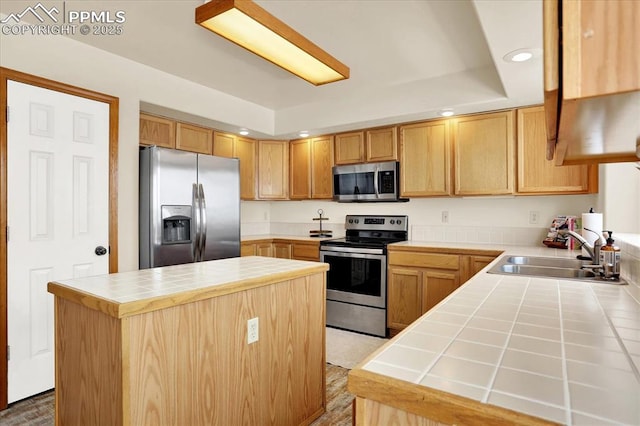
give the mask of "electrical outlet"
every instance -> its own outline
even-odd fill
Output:
[[[258,317],[254,317],[256,318],[249,319],[247,323],[247,343],[250,344],[258,341],[259,339],[259,321]]]
[[[447,211],[442,211],[441,218],[442,223],[448,223],[449,219],[449,212]]]
[[[529,214],[529,223],[532,224],[538,224],[539,222],[539,211],[530,211]]]

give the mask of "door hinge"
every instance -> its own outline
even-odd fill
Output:
[[[7,345],[7,361],[11,360],[10,359],[10,347],[11,346]]]
[[[6,241],[8,244],[9,240],[9,226],[6,226]]]
[[[10,108],[7,104],[6,109],[6,122],[8,123],[10,119]]]

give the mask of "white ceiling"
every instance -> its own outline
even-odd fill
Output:
[[[313,135],[434,117],[442,107],[452,108],[458,113],[476,112],[542,102],[542,59],[540,55],[527,63],[507,63],[502,58],[507,52],[520,48],[534,48],[542,51],[542,0],[259,0],[261,6],[351,68],[351,77],[347,80],[316,87],[195,24],[194,11],[203,1],[181,0],[158,1],[82,1],[84,10],[125,10],[124,35],[116,37],[74,37],[99,48],[274,110],[276,137],[293,138],[299,130],[309,130]]]

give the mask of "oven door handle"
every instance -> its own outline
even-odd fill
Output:
[[[357,252],[349,252],[327,251],[321,250],[320,253],[321,262],[324,261],[324,255],[339,257],[361,258],[370,259],[378,259],[386,261],[386,254],[374,253],[376,254]],[[368,250],[374,250],[373,248]]]

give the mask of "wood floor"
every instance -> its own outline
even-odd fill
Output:
[[[352,422],[352,401],[354,396],[346,391],[348,369],[327,364],[326,388],[327,410],[324,415],[315,421],[311,426],[323,426],[327,425],[338,426],[350,426]],[[4,426],[49,426],[54,424],[54,394],[52,390],[12,404],[8,409],[0,412],[0,424]]]

